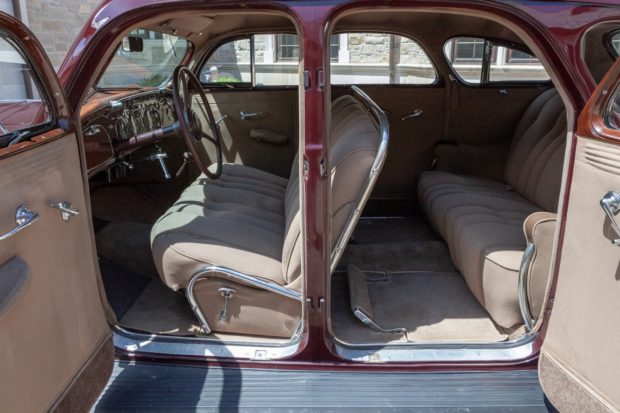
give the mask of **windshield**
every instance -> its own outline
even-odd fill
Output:
[[[138,29],[131,32],[120,44],[112,60],[98,83],[97,88],[130,87],[156,87],[160,86],[169,80],[174,69],[184,60],[188,47],[188,42],[184,39],[168,34],[145,29]]]

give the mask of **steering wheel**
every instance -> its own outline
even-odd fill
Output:
[[[221,138],[218,126],[215,121],[211,108],[199,80],[187,66],[180,65],[174,70],[172,83],[174,104],[178,119],[178,126],[181,134],[201,171],[210,179],[216,179],[220,177],[222,172],[222,161]],[[203,105],[199,105],[209,124],[213,137],[203,131],[201,119],[192,106],[192,93],[197,93]],[[216,167],[215,171],[209,166],[210,160],[201,140],[206,140],[215,145],[216,153]]]

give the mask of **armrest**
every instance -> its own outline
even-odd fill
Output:
[[[536,212],[526,218],[523,228],[528,245],[533,245],[533,252],[525,275],[526,279],[526,292],[527,304],[532,317],[536,324],[533,329],[536,329],[542,318],[543,313],[551,281],[551,261],[553,253],[553,246],[556,226],[557,214],[548,212]]]
[[[509,145],[479,146],[466,144],[452,143],[439,143],[435,148],[436,170],[459,174],[477,176],[502,181],[504,172],[505,161],[507,157]]]
[[[254,139],[258,142],[263,142],[276,145],[285,145],[289,140],[287,136],[280,134],[264,129],[250,129],[250,137]]]

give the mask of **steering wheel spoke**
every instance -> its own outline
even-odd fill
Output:
[[[222,172],[222,165],[221,136],[212,111],[201,84],[197,77],[185,65],[180,65],[175,70],[173,76],[173,99],[178,118],[179,130],[195,160],[202,172],[211,179],[216,179],[220,177]],[[201,117],[192,107],[193,98],[191,91],[198,95],[200,101],[198,105],[212,132],[213,136],[205,133],[202,126]],[[207,151],[197,145],[203,145],[203,140],[207,141],[214,145],[217,166],[214,172],[209,167],[211,161],[207,155]]]

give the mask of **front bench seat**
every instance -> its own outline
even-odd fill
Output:
[[[556,211],[560,192],[567,129],[565,107],[556,90],[551,88],[534,99],[520,120],[513,136],[511,148],[505,169],[505,183],[438,171],[430,171],[422,173],[418,188],[418,198],[423,210],[434,228],[447,243],[454,263],[464,277],[472,293],[500,327],[510,328],[522,323],[518,299],[518,274],[526,243],[522,226],[529,215],[538,211]]]
[[[302,281],[301,270],[301,227],[299,181],[299,163],[296,157],[288,180],[247,166],[226,164],[219,180],[211,180],[202,175],[184,191],[179,199],[155,224],[151,233],[151,246],[156,267],[164,283],[174,290],[190,289],[189,300],[203,326],[210,331],[263,336],[290,337],[298,327],[301,314]],[[364,107],[353,96],[343,96],[332,103],[331,147],[332,163],[331,180],[333,209],[332,234],[335,241],[343,231],[347,220],[361,194],[378,150],[380,139],[378,127]],[[207,279],[195,275],[207,267],[216,267]],[[232,296],[226,300],[223,289],[232,289]],[[225,305],[227,314],[222,314]]]

